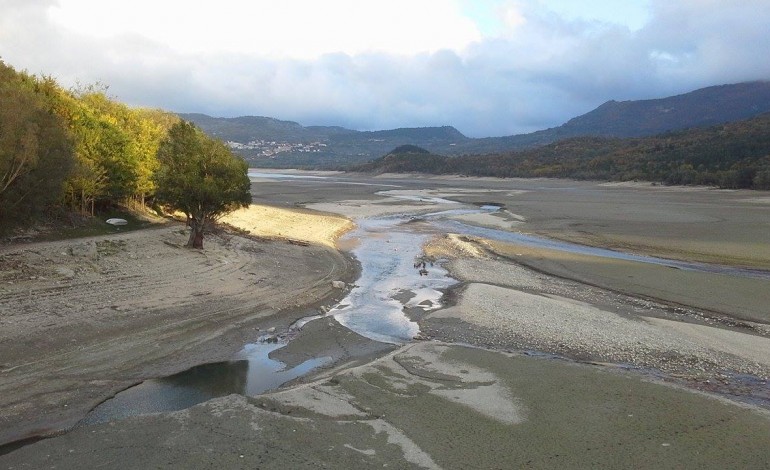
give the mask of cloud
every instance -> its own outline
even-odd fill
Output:
[[[370,2],[374,10],[361,11],[361,2],[311,2],[330,6],[332,15],[311,9],[305,17],[316,17],[321,25],[265,30],[256,35],[241,30],[247,25],[265,25],[299,7],[298,0],[291,0],[283,13],[254,19],[259,11],[246,9],[224,29],[234,31],[224,39],[204,22],[217,22],[211,10],[190,10],[180,37],[170,38],[154,31],[165,23],[121,23],[121,12],[94,32],[58,15],[55,0],[5,0],[0,8],[0,57],[15,67],[56,76],[65,83],[102,81],[110,86],[109,92],[129,104],[224,116],[263,115],[295,120],[306,125],[340,125],[361,130],[413,126],[452,125],[471,136],[506,135],[555,126],[610,99],[645,99],[685,92],[702,86],[770,78],[769,45],[770,4],[764,0],[650,0],[647,21],[640,27],[563,15],[536,1],[501,2],[486,11],[498,15],[494,35],[483,35],[463,17],[460,4],[450,0]],[[346,8],[360,19],[367,15],[379,15],[372,21],[350,22],[343,14]],[[219,0],[225,12],[240,1]],[[141,9],[144,0],[129,4]]]
[[[187,0],[138,0],[115,2],[96,0],[59,0],[59,5],[49,11],[54,24],[75,31],[87,31],[100,39],[128,33],[140,35],[166,45],[181,53],[235,53],[298,59],[311,59],[330,52],[357,54],[375,50],[398,54],[409,54],[446,48],[461,49],[470,42],[479,39],[480,35],[474,23],[463,16],[458,4],[452,0],[398,0],[362,2],[358,0],[283,0],[279,2],[267,0],[221,0],[192,4]]]

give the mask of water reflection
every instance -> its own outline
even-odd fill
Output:
[[[328,357],[310,359],[293,368],[286,370],[284,364],[268,357],[269,353],[285,345],[279,344],[258,343],[248,345],[238,354],[239,360],[199,365],[183,372],[167,377],[149,380],[123,391],[95,408],[79,423],[84,425],[105,422],[137,415],[182,410],[211,399],[235,393],[250,396],[257,395],[277,387],[331,361]]]
[[[392,343],[402,343],[410,340],[420,332],[417,323],[409,319],[404,312],[404,307],[436,308],[443,293],[439,290],[449,287],[457,281],[447,276],[447,271],[438,265],[428,267],[426,275],[420,275],[415,268],[415,261],[422,253],[422,247],[429,235],[414,232],[403,226],[404,216],[358,220],[358,228],[349,236],[359,239],[360,243],[352,252],[362,265],[361,275],[350,293],[332,313],[339,323],[361,335],[377,341]]]

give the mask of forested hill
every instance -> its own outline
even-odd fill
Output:
[[[588,113],[570,120],[558,128],[552,129],[553,134],[561,138],[567,137],[586,136],[635,137],[653,135],[668,131],[696,127],[706,127],[724,123],[746,119],[770,111],[770,80],[709,87],[688,93],[661,99],[633,101],[609,101]]]
[[[659,134],[655,136],[635,138],[578,137],[568,139],[530,150],[473,156],[417,158],[415,163],[400,162],[396,165],[386,156],[369,164],[352,168],[358,171],[381,172],[416,172],[506,177],[546,177],[626,181],[640,180],[674,184],[713,185],[728,188],[770,189],[770,113],[747,120],[705,128]]]
[[[316,126],[303,126],[295,122],[262,117],[215,118],[201,114],[187,114],[180,117],[195,123],[212,136],[231,142],[232,147],[255,166],[329,168],[358,163],[373,159],[400,145],[416,145],[434,153],[446,155],[482,154],[527,149],[549,144],[569,137],[592,136],[617,137],[637,137],[690,128],[708,126],[748,118],[770,111],[770,82],[763,81],[710,87],[667,98],[636,101],[610,101],[583,115],[573,118],[561,126],[532,133],[502,137],[468,138],[451,126],[418,128],[407,128],[368,132],[364,132],[338,127]]]
[[[423,148],[412,145],[405,145],[398,147],[382,157],[371,162],[353,167],[353,171],[383,173],[430,173],[435,172],[447,165],[447,157],[434,154]]]

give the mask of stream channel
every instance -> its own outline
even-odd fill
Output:
[[[356,229],[345,236],[356,244],[352,252],[361,264],[361,275],[348,295],[325,315],[312,315],[295,322],[289,332],[298,330],[308,322],[331,315],[344,326],[369,339],[394,344],[402,344],[412,340],[419,332],[419,326],[404,312],[413,309],[424,311],[440,308],[441,292],[456,282],[447,275],[447,271],[439,265],[426,264],[427,275],[421,275],[415,265],[417,259],[421,256],[423,243],[436,231],[424,230],[407,223],[413,218],[406,215],[358,220]],[[260,337],[256,343],[246,345],[232,361],[204,364],[168,377],[147,380],[123,391],[94,408],[79,424],[84,425],[105,422],[137,415],[181,410],[214,398],[235,393],[252,396],[274,389],[332,361],[327,357],[312,358],[290,369],[285,369],[284,364],[269,357],[270,353],[286,345],[292,335],[269,334]]]
[[[309,322],[327,316],[333,316],[339,323],[355,332],[372,340],[395,344],[404,344],[419,334],[419,326],[410,317],[409,312],[427,311],[440,308],[441,291],[456,283],[439,264],[425,263],[426,275],[420,273],[416,263],[421,256],[423,243],[434,234],[454,233],[607,258],[612,258],[726,275],[770,279],[770,272],[668,260],[573,244],[525,234],[468,225],[450,218],[462,214],[498,211],[498,206],[475,207],[437,198],[414,198],[421,202],[446,205],[452,203],[457,209],[425,213],[419,215],[409,214],[357,220],[357,228],[345,237],[357,243],[352,252],[361,264],[361,276],[347,296],[326,314],[305,317],[291,326],[290,331],[296,331]],[[256,343],[246,345],[232,361],[204,364],[168,377],[148,380],[119,393],[92,410],[79,424],[93,424],[143,414],[181,410],[210,399],[234,393],[253,396],[273,389],[332,362],[330,357],[313,358],[287,370],[283,363],[270,358],[270,353],[286,345],[292,335],[270,335],[261,336]]]

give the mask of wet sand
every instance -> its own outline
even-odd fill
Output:
[[[762,305],[765,288],[737,279],[734,289],[758,300],[712,302],[701,278],[667,277],[674,290],[654,282],[661,273],[632,264],[599,268],[582,259],[564,260],[552,252],[522,253],[521,248],[450,236],[435,238],[428,246],[428,255],[449,259],[445,267],[462,282],[447,295],[455,305],[420,318],[422,332],[442,341],[415,342],[396,349],[366,340],[328,318],[312,322],[277,356],[289,365],[303,362],[311,351],[338,359],[335,364],[285,390],[254,397],[232,396],[216,399],[180,412],[140,417],[79,429],[0,456],[0,466],[135,467],[191,468],[214,465],[232,468],[383,468],[557,468],[763,468],[769,466],[770,396],[764,402],[760,393],[767,390],[770,332]],[[501,204],[507,212],[493,219],[469,217],[464,221],[616,247],[615,242],[642,253],[770,268],[770,248],[757,242],[767,237],[768,207],[763,193],[676,190],[547,180],[507,180],[456,178],[355,177],[325,174],[345,181],[274,182],[261,180],[252,185],[256,200],[284,209],[302,207],[354,217],[447,209],[451,204],[387,198],[377,192],[396,190],[476,204]],[[149,358],[139,369],[144,375],[167,372],[171,359]],[[286,311],[257,320],[251,328],[285,324],[294,314]],[[219,333],[210,332],[210,352],[223,356],[228,352]],[[747,386],[738,372],[758,374],[757,382]],[[308,248],[272,241],[292,252]],[[291,273],[314,273],[297,263]],[[318,296],[315,305],[331,298]],[[108,377],[103,370],[90,375]]]

